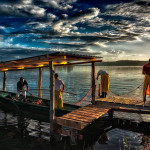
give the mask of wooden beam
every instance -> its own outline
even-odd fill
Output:
[[[0,70],[3,71],[7,71],[3,69],[13,70],[21,68],[32,68],[37,67],[34,65],[43,65],[43,63],[47,63],[45,62],[49,63],[49,61],[57,62],[59,63],[63,61],[78,61],[76,62],[83,61],[96,61],[97,58],[101,59],[103,57],[99,57],[91,56],[81,55],[65,53],[55,52],[57,53],[53,53],[44,55],[37,56],[21,59],[9,61],[3,62],[0,63]],[[20,68],[15,68],[18,67]],[[47,65],[49,64],[45,64]]]
[[[55,85],[54,70],[53,63],[51,60],[49,63],[50,77],[50,122],[51,124],[54,120],[55,113],[54,109],[55,95]]]
[[[132,109],[128,108],[122,108],[124,107],[120,108],[112,108],[113,111],[119,111],[123,112],[132,113],[145,114],[150,114],[150,110],[144,110],[136,109],[130,108]]]
[[[38,89],[38,95],[41,99],[42,96],[41,91],[42,77],[42,68],[40,66],[39,70],[39,74],[38,87],[39,91]]]
[[[6,71],[4,72],[3,81],[3,91],[6,91]]]
[[[7,71],[13,71],[22,70],[35,69],[39,67],[35,66],[39,64],[34,64],[37,62],[39,63],[39,61],[40,61],[42,65],[43,64],[42,68],[47,67],[49,67],[49,60],[45,61],[42,62],[41,60],[39,60],[37,61],[35,61],[35,62],[32,66],[30,65],[29,67],[29,61],[28,63],[24,63],[24,69],[16,69],[20,67],[20,63],[18,66],[16,66],[17,64],[6,66],[5,64],[5,67],[0,67],[0,71],[4,71],[2,70],[6,68],[9,70]],[[64,64],[56,64],[53,66],[63,66],[76,65],[85,64],[95,62],[102,62],[102,60],[97,60],[95,61],[89,61],[79,62],[75,62]],[[48,65],[47,63],[48,61]]]
[[[76,65],[84,64],[96,62],[102,62],[102,60],[98,60],[94,61],[86,61],[82,62],[84,61],[80,62],[76,62],[64,64],[58,64],[54,66],[63,66]]]
[[[92,62],[92,104],[95,104],[95,62]]]

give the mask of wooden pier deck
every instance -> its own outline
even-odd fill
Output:
[[[107,107],[107,106],[109,107],[113,107],[115,106],[128,108],[133,109],[148,110],[150,110],[150,104],[147,100],[144,105],[144,102],[141,100],[127,98],[119,97],[115,96],[117,97],[113,97],[99,98],[97,96],[96,101],[96,105],[99,105]]]
[[[92,123],[92,122],[108,112],[111,108],[112,107],[103,107],[96,105],[95,105],[90,104],[86,106],[78,109],[74,111],[72,111],[72,112],[62,116],[63,117],[58,117],[55,119],[56,123],[58,123],[60,125],[72,128],[73,129],[81,130],[87,126],[87,125]]]
[[[105,98],[97,98],[96,100],[96,104],[94,105],[90,104],[81,108],[78,109],[60,117],[57,117],[55,120],[57,124],[74,129],[81,130],[83,129],[90,124],[95,120],[99,118],[103,115],[109,112],[118,111],[126,112],[131,113],[137,113],[146,114],[150,114],[150,106],[149,102],[146,102],[144,107],[143,105],[144,103],[135,99],[124,98],[114,97],[109,97]]]
[[[128,104],[133,105],[131,104],[138,105],[142,105],[143,103],[143,101],[135,99],[127,98],[116,96],[112,97],[110,97],[102,98],[96,97],[96,100],[94,101],[99,102],[109,102],[123,104]]]

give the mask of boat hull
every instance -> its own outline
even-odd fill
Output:
[[[0,91],[0,108],[6,111],[12,112],[27,118],[31,118],[41,120],[48,122],[49,122],[50,114],[49,100],[43,99],[42,99],[45,103],[46,105],[33,104],[32,102],[25,102],[13,100],[16,94],[11,92],[8,92]],[[76,109],[80,108],[80,106],[73,105],[71,104],[64,103],[64,108],[62,109],[55,109],[55,116],[61,116],[70,112]],[[26,98],[31,100],[29,101],[34,101],[34,102],[38,100],[40,98],[36,97],[29,96]]]

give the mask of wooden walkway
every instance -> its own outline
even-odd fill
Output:
[[[99,118],[110,111],[119,111],[131,113],[137,113],[146,114],[150,114],[150,106],[149,102],[146,102],[144,107],[143,104],[145,104],[141,101],[139,101],[134,99],[115,97],[108,97],[106,98],[97,98],[96,100],[96,104],[94,105],[90,104],[81,108],[78,109],[60,117],[56,117],[55,120],[57,124],[74,129],[81,130],[83,129],[90,124],[95,120]]]
[[[133,105],[131,104],[138,105],[142,105],[143,103],[143,101],[135,99],[127,98],[120,97],[118,96],[114,96],[116,97],[112,97],[100,98],[98,97],[96,98],[96,102],[109,102],[123,104],[128,104]]]
[[[113,106],[117,107],[115,106],[122,107],[135,109],[146,110],[150,110],[150,104],[147,100],[144,105],[144,102],[140,100],[140,101],[136,99],[125,98],[117,97],[107,97],[105,98],[96,98],[96,105],[100,105],[106,107],[115,107]]]
[[[81,130],[87,126],[87,125],[92,123],[92,122],[108,112],[111,108],[112,107],[102,107],[97,105],[93,105],[91,104],[89,105],[88,105],[84,107],[78,109],[74,111],[72,111],[72,112],[62,116],[63,117],[58,117],[55,119],[56,123],[58,123],[60,125],[72,128],[73,129]]]

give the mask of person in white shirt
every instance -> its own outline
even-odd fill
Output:
[[[64,91],[65,87],[64,82],[60,79],[59,78],[57,73],[55,73],[55,108],[60,109],[64,108],[63,107],[63,105],[62,92]]]
[[[97,81],[100,75],[101,77],[101,82],[102,92],[102,96],[100,97],[105,98],[107,95],[107,93],[109,90],[110,77],[108,73],[106,71],[100,70],[99,70],[97,74]]]

